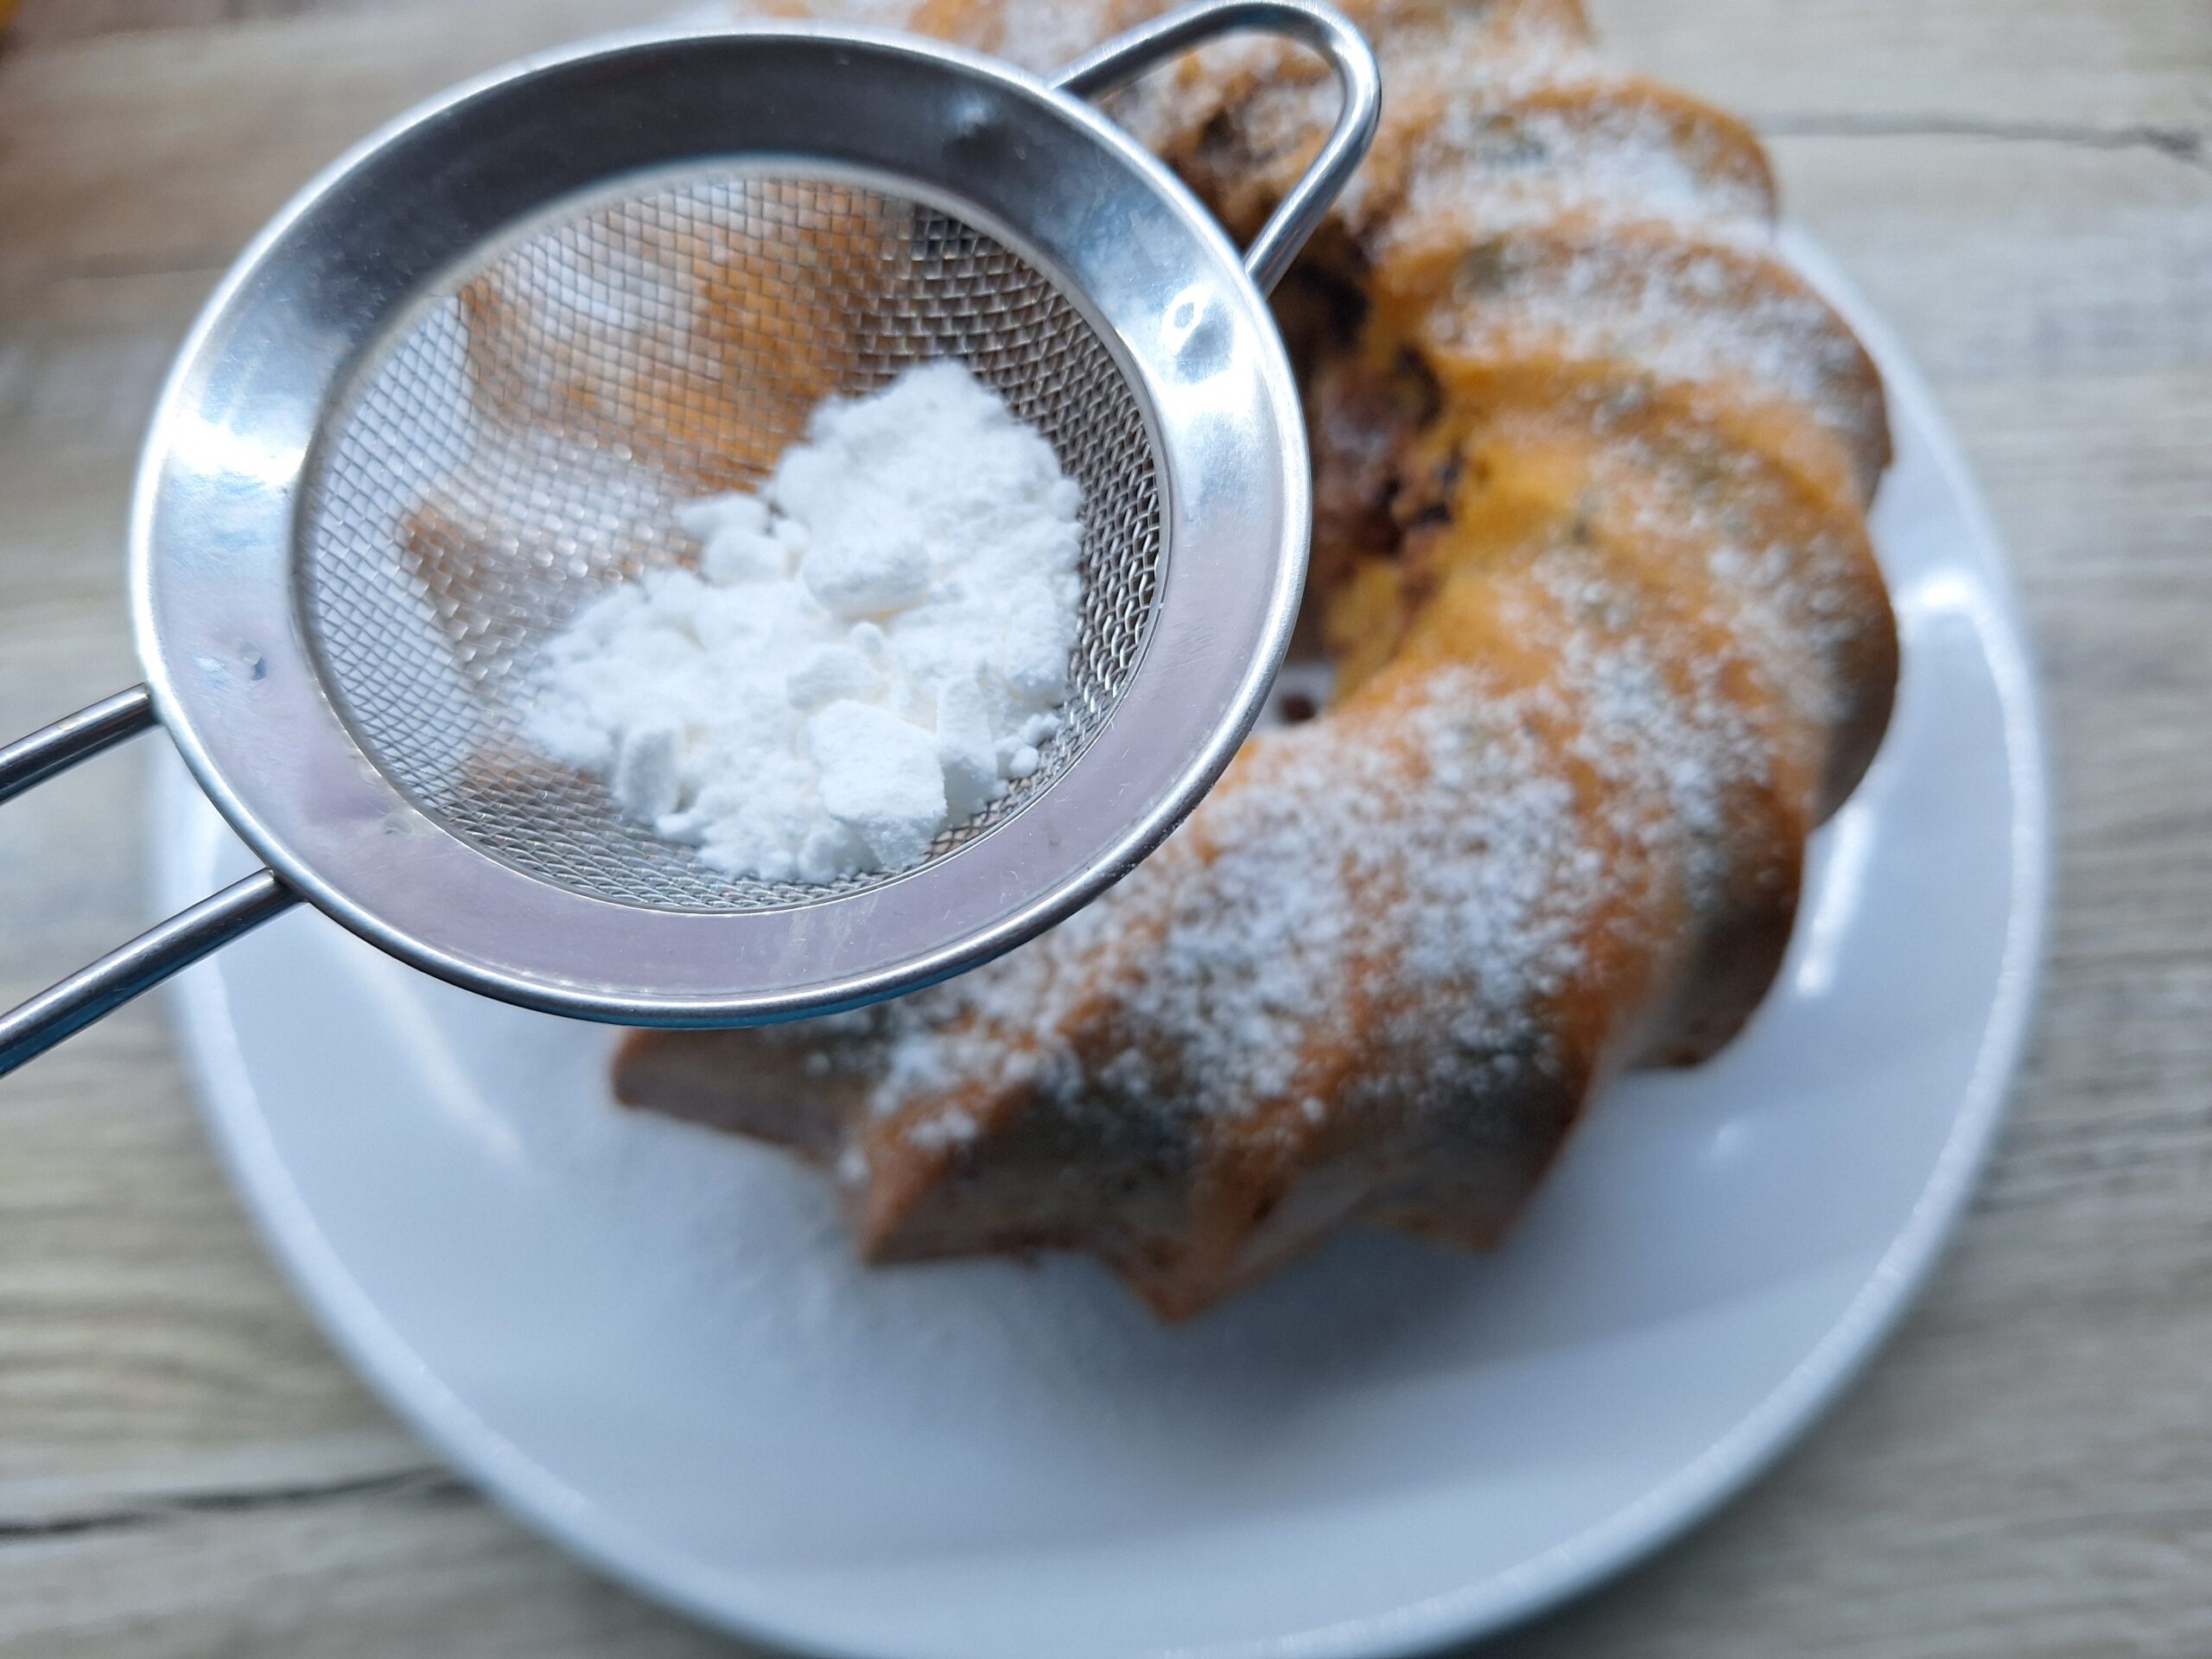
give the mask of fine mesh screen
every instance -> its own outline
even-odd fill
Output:
[[[1008,797],[938,838],[931,861],[954,853],[1051,786],[1102,725],[1134,671],[1154,606],[1162,549],[1158,467],[1138,400],[1102,339],[1049,280],[992,238],[928,207],[844,182],[722,175],[688,179],[569,216],[535,232],[418,313],[358,381],[330,427],[304,519],[303,603],[330,690],[372,759],[438,823],[487,853],[540,878],[598,897],[658,907],[723,911],[788,906],[861,890],[892,878],[863,874],[826,887],[732,879],[623,817],[601,784],[537,757],[521,737],[540,644],[605,582],[696,556],[673,519],[676,505],[709,492],[759,486],[823,396],[872,391],[914,362],[957,356],[1044,433],[1083,492],[1084,607],[1064,730]]]

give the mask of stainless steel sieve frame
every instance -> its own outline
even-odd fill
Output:
[[[1214,782],[1255,720],[1287,645],[1303,582],[1310,524],[1308,462],[1298,395],[1264,299],[1357,164],[1375,129],[1381,92],[1374,60],[1354,28],[1320,0],[1206,0],[1124,35],[1047,81],[965,50],[903,35],[780,23],[607,40],[532,58],[450,92],[367,140],[310,184],[240,257],[189,335],[156,409],[137,480],[130,532],[134,625],[148,681],[0,751],[0,801],[158,721],[226,819],[269,864],[0,1018],[2,1073],[302,899],[409,963],[484,995],[557,1014],[634,1025],[718,1027],[851,1008],[964,970],[1032,937],[1094,898],[1155,847]],[[529,876],[458,839],[405,798],[361,748],[323,685],[298,609],[298,553],[317,440],[356,366],[441,275],[518,225],[616,179],[751,157],[817,163],[949,206],[1046,273],[1100,330],[1149,414],[1161,485],[1166,570],[1144,662],[1106,727],[1052,787],[990,836],[899,881],[793,908],[729,913],[652,909],[590,897]],[[1255,29],[1291,37],[1327,58],[1344,94],[1338,124],[1305,176],[1243,255],[1159,161],[1084,101],[1217,35]]]

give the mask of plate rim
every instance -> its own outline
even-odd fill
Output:
[[[1558,1609],[1681,1538],[1763,1476],[1839,1401],[1882,1351],[1941,1262],[2001,1128],[2032,1024],[2048,934],[2053,858],[2048,725],[2012,558],[1942,406],[1902,343],[1824,251],[1793,226],[1783,226],[1778,245],[1857,331],[1884,377],[1897,424],[1908,417],[1923,435],[1945,494],[1967,524],[1998,625],[1984,639],[2005,734],[2012,866],[2002,948],[1980,1046],[1945,1139],[1904,1221],[1836,1319],[1767,1395],[1704,1450],[1599,1522],[1501,1573],[1394,1609],[1283,1635],[1172,1648],[1173,1659],[1395,1659],[1497,1634]],[[226,1175],[277,1266],[326,1337],[395,1414],[511,1516],[640,1595],[726,1633],[825,1659],[884,1659],[756,1606],[734,1607],[728,1591],[736,1571],[699,1571],[593,1504],[499,1435],[428,1369],[346,1271],[272,1145],[228,1011],[228,983],[212,966],[182,974],[167,991],[195,1097]],[[164,902],[200,897],[187,871],[196,854],[169,831],[194,792],[188,773],[164,750],[149,799],[151,886]]]

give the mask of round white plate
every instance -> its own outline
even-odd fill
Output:
[[[1382,1236],[1347,1239],[1183,1329],[1164,1329],[1088,1262],[861,1269],[836,1228],[827,1183],[770,1150],[613,1108],[603,1085],[612,1034],[495,1005],[411,974],[312,913],[289,915],[180,982],[182,1020],[215,1132],[248,1204],[326,1327],[395,1408],[515,1512],[635,1586],[728,1628],[823,1653],[976,1659],[1380,1656],[1486,1631],[1586,1587],[1707,1513],[1796,1436],[1881,1341],[1954,1224],[1999,1116],[2032,994],[2049,856],[2038,714],[2002,555],[1938,414],[1901,353],[1846,296],[1890,377],[1901,449],[1876,519],[1904,632],[1906,671],[1895,723],[1872,775],[1816,846],[1815,873],[1787,973],[1750,1032],[1717,1062],[1689,1073],[1634,1077],[1607,1097],[1508,1247],[1480,1260]],[[177,905],[242,872],[247,857],[168,759],[157,835],[161,893]]]

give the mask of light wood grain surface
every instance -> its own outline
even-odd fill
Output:
[[[2037,1040],[2003,1146],[1956,1247],[1893,1349],[1835,1414],[1745,1500],[1649,1567],[1493,1649],[1513,1656],[2203,1656],[2212,1649],[2212,9],[2206,0],[1603,0],[1618,54],[1728,102],[1770,135],[1794,208],[1896,323],[1956,420],[2017,556],[2042,652],[2059,758],[2060,900]],[[204,1147],[160,1006],[130,1008],[0,1087],[0,1654],[31,1656],[700,1656],[741,1651],[604,1584],[490,1510],[387,1419],[317,1337],[251,1236]],[[374,124],[450,79],[529,48],[666,10],[645,1],[28,0],[0,67],[0,734],[11,734],[131,680],[119,547],[133,448],[166,359],[222,265],[297,182]],[[0,813],[0,1001],[10,1001],[142,922],[142,755],[109,757]]]

